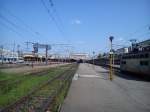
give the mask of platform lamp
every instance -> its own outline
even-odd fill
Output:
[[[93,66],[94,64],[94,58],[95,52],[93,50]]]
[[[109,37],[110,43],[110,80],[112,81],[113,80],[113,76],[112,63],[113,59],[112,61],[113,55],[112,42],[114,38],[115,37],[111,36]]]

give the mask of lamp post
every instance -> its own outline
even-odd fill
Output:
[[[112,43],[112,42],[114,38],[115,37],[111,36],[109,37],[110,43],[110,80],[112,81],[113,80],[113,76],[112,65],[113,59],[112,61],[113,56]]]
[[[95,52],[93,50],[93,66],[94,64],[94,56]]]

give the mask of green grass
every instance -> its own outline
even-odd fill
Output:
[[[12,74],[8,73],[7,73],[0,71],[0,81],[2,81],[10,79],[18,76],[18,74],[10,73]]]
[[[38,87],[40,85],[46,81],[58,75],[69,68],[70,65],[65,65],[67,66],[63,66],[49,69],[47,75],[39,75],[41,76],[37,75],[38,76],[34,75],[27,75],[13,74],[0,72],[0,81],[4,81],[2,82],[0,82],[0,108],[2,108],[14,102],[20,98],[25,95],[34,88]]]
[[[64,100],[68,92],[69,86],[69,82],[65,83],[65,85],[63,89],[58,93],[55,99],[53,105],[52,103],[51,110],[53,112],[58,112],[58,111]]]
[[[61,81],[60,79],[61,84],[62,82],[64,86],[63,87],[61,90],[60,92],[59,90],[59,92],[54,100],[53,104],[51,106],[51,110],[49,110],[53,112],[57,112],[61,111],[59,110],[61,105],[62,105],[64,100],[67,95],[70,85],[70,84],[69,80],[65,81]],[[77,66],[75,67],[70,71],[73,71],[69,74],[72,75],[75,73],[75,72],[77,68]]]

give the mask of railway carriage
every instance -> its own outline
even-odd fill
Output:
[[[149,75],[150,77],[150,51],[140,51],[142,52],[133,53],[129,53],[122,56],[120,66],[121,71],[125,71],[130,72],[137,74],[144,75]]]

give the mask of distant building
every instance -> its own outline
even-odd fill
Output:
[[[50,57],[50,59],[60,59],[61,58],[60,54],[54,53],[56,54],[51,54]]]
[[[141,51],[150,51],[150,39],[143,41],[138,43],[132,44],[129,48],[129,52],[135,53]]]
[[[150,51],[150,39],[137,43],[137,47],[139,51]]]
[[[120,54],[128,53],[129,51],[130,50],[126,47],[122,47],[124,48],[117,49],[115,52],[115,54],[119,55]]]
[[[116,50],[115,53],[115,54],[119,55],[120,54],[131,53],[135,53],[141,51],[150,51],[150,39],[137,43],[135,43],[135,44],[128,47],[124,47]]]
[[[5,63],[9,63],[16,62],[18,59],[18,53],[16,52],[12,52],[12,51],[0,48],[0,62],[3,63],[1,62]]]
[[[45,54],[38,53],[34,53],[30,52],[32,53],[23,53],[23,57],[25,62],[35,61],[39,61],[37,62],[41,61],[41,62],[45,61]]]
[[[74,54],[70,54],[70,59],[79,60],[85,60],[89,59],[89,58],[88,54],[84,53],[72,53]]]
[[[137,46],[145,47],[150,46],[150,39],[137,43],[139,45]]]

